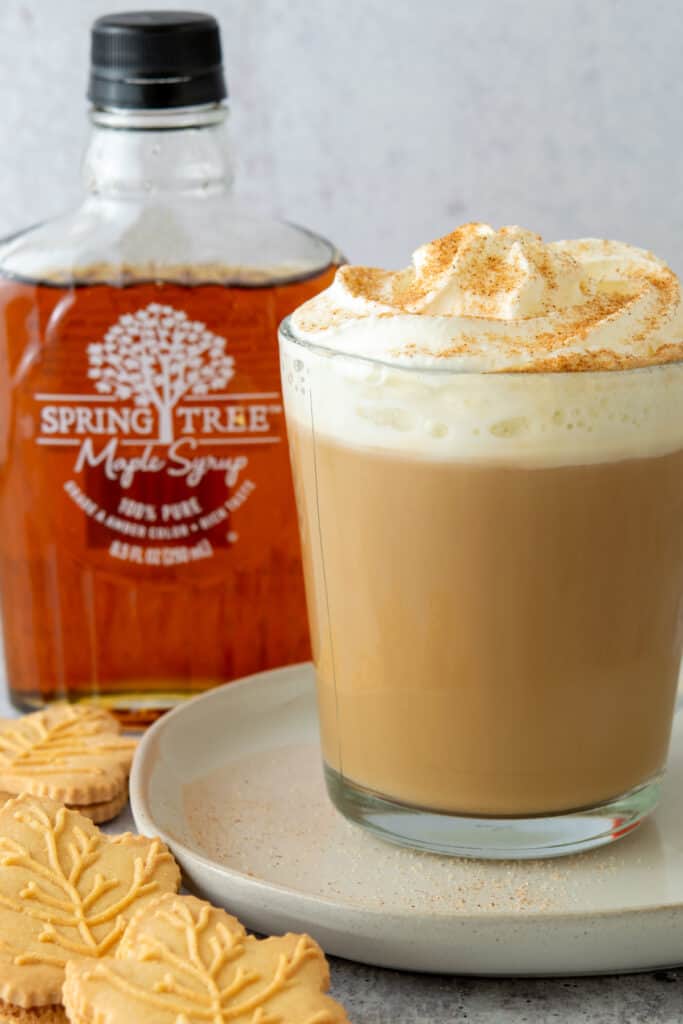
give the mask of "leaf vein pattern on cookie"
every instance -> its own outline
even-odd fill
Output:
[[[104,766],[94,763],[97,759],[113,753],[118,754],[134,750],[136,741],[124,739],[113,732],[110,718],[98,709],[85,706],[72,707],[68,705],[29,715],[0,730],[0,771],[4,776],[57,775],[67,770],[69,774],[102,775],[105,771]]]
[[[161,1019],[178,1024],[228,1024],[239,1020],[253,1024],[336,1024],[347,1019],[340,1007],[323,993],[329,977],[321,949],[305,934],[261,941],[249,936],[234,918],[193,897],[165,897],[151,904],[132,921],[117,954],[79,972],[79,979],[67,973],[66,1002],[78,1015],[89,1002],[82,992],[86,988],[111,1004],[112,995],[124,1001],[116,1004],[122,1019]],[[311,962],[313,973],[302,976]]]
[[[26,844],[8,836],[0,836],[0,869],[16,869],[22,873],[22,880],[11,895],[4,886],[0,892],[0,906],[43,925],[35,936],[37,942],[50,948],[43,951],[16,952],[14,963],[18,965],[43,964],[62,966],[72,957],[103,957],[116,946],[128,924],[124,913],[134,903],[158,889],[158,881],[153,877],[159,864],[172,858],[157,840],[150,841],[145,853],[133,859],[132,876],[126,881],[99,871],[85,881],[84,874],[99,861],[105,848],[116,847],[117,843],[95,829],[89,834],[73,819],[85,820],[60,806],[51,814],[36,802],[27,802],[14,809],[14,819],[38,838],[33,853]],[[102,906],[102,899],[121,888],[116,898]]]

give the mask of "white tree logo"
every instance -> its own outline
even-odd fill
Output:
[[[88,376],[95,381],[95,389],[103,395],[111,395],[123,400],[132,398],[138,406],[152,406],[158,411],[160,443],[169,444],[174,441],[174,425],[173,410],[185,395],[201,396],[224,388],[234,375],[234,358],[225,352],[227,340],[210,332],[204,323],[190,320],[186,313],[169,306],[154,303],[132,314],[124,314],[107,332],[102,343],[92,343],[87,348],[90,366]]]

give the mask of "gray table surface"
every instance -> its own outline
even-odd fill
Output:
[[[683,970],[623,976],[555,979],[486,979],[413,974],[373,968],[333,958],[331,962],[333,993],[345,1006],[352,1024],[508,1024],[564,1022],[568,1024],[671,1024],[683,1022]],[[135,828],[127,808],[106,830],[116,832]],[[0,717],[7,717],[15,713],[8,701],[4,685],[0,679]]]

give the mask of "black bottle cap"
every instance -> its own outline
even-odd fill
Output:
[[[227,94],[223,70],[219,27],[215,18],[206,14],[182,11],[139,11],[107,15],[99,18],[93,24],[91,42],[91,66],[88,97],[95,106],[125,109],[161,109],[219,103]]]

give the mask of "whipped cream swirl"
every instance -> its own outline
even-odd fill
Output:
[[[589,238],[545,244],[538,235],[515,226],[495,230],[486,224],[472,222],[416,250],[411,267],[395,272],[356,266],[340,268],[331,287],[296,310],[291,322],[298,336],[317,345],[394,364],[473,371],[514,371],[607,370],[646,366],[683,360],[683,313],[679,281],[669,267],[650,252],[617,242]]]

